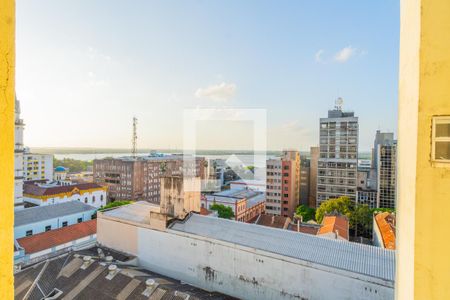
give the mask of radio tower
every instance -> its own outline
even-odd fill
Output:
[[[133,126],[132,143],[132,156],[135,158],[137,154],[137,118],[135,117],[133,117]]]

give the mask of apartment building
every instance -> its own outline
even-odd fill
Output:
[[[26,150],[23,154],[23,160],[24,180],[28,181],[33,180],[53,180],[53,155],[49,154],[43,154],[31,153]]]
[[[266,179],[267,183],[266,188],[266,214],[279,215],[288,217],[293,215],[297,206],[298,206],[300,197],[300,155],[298,151],[292,150],[284,150],[280,158],[267,160],[266,169]]]
[[[328,111],[328,118],[320,118],[320,154],[318,164],[317,203],[317,207],[326,200],[343,196],[349,197],[352,201],[356,201],[356,192],[357,188],[356,184],[357,176],[358,150],[358,117],[354,117],[354,112],[346,112],[342,111],[342,99],[339,98],[334,109]]]
[[[182,155],[148,155],[150,156],[112,158],[98,159],[94,160],[93,175],[95,183],[104,184],[108,186],[108,198],[110,201],[121,200],[142,200],[154,203],[159,203],[160,199],[160,183],[161,177],[174,176],[182,176],[186,174],[204,179],[205,177],[205,159],[200,157],[187,159],[185,162]]]

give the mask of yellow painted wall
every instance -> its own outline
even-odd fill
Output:
[[[417,152],[416,203],[416,236],[415,279],[415,299],[450,299],[450,241],[448,237],[450,216],[450,164],[446,167],[437,167],[432,165],[430,161],[431,145],[431,128],[433,115],[450,115],[450,0],[422,0],[421,40],[420,51],[420,72],[418,134]]]
[[[15,15],[15,2],[12,0],[0,0],[0,134],[0,161],[1,165],[0,170],[0,299],[13,299],[14,294],[13,285],[13,221],[14,215],[13,211],[14,201],[14,111],[14,85],[15,49],[14,45]]]
[[[450,166],[434,166],[431,161],[431,140],[432,116],[450,115],[450,0],[402,0],[400,58],[399,103],[399,152],[398,237],[397,274],[396,291],[397,299],[450,299],[450,241],[448,234],[450,215]]]

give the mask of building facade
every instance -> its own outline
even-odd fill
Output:
[[[299,204],[306,205],[307,207],[309,203],[310,191],[310,168],[311,170],[310,163],[310,159],[306,158],[301,158],[300,169],[300,199]]]
[[[20,238],[15,241],[15,248],[14,263],[16,267],[24,267],[28,265],[37,263],[46,259],[54,257],[78,249],[84,249],[87,247],[95,246],[96,242],[96,220],[94,219],[45,232]]]
[[[370,167],[359,167],[357,175],[357,198],[356,202],[362,205],[366,204],[371,208],[377,208],[377,176],[376,171]]]
[[[133,158],[133,157],[112,158],[98,159],[94,160],[93,176],[94,182],[108,186],[108,199],[112,201],[119,200],[142,200],[154,203],[159,203],[160,199],[160,181],[162,177],[173,176],[183,176],[183,174],[187,174],[205,179],[205,162],[204,158],[189,159],[187,164],[184,161],[182,155],[151,156]]]
[[[56,184],[41,184],[34,182],[24,184],[24,202],[40,206],[52,205],[66,202],[75,201],[90,205],[97,208],[101,208],[107,204],[107,187],[94,183],[88,183],[64,185]]]
[[[377,188],[378,192],[377,197],[377,207],[382,208],[391,208],[395,209],[396,205],[396,200],[397,192],[396,194],[397,174],[397,144],[395,140],[392,141],[383,143],[384,144],[378,144],[377,149]]]
[[[320,154],[320,147],[311,147],[310,150],[310,172],[309,185],[310,183],[309,190],[309,206],[312,207],[316,207],[317,199],[317,182],[318,166],[318,162]]]
[[[49,180],[49,181],[53,180],[53,155],[49,154],[40,154],[32,153],[25,151],[23,155],[24,180],[28,181],[33,180]]]
[[[15,211],[14,222],[14,238],[17,239],[28,236],[79,223],[86,221],[91,220],[97,209],[94,207],[77,201],[65,202],[67,203],[56,204],[52,206],[39,206]]]
[[[338,99],[335,109],[328,111],[328,118],[320,118],[320,155],[318,163],[317,203],[317,208],[322,203],[330,198],[337,198],[343,196],[349,197],[352,201],[356,201],[358,152],[358,117],[355,117],[353,112],[344,112],[341,107],[342,99]]]
[[[372,246],[340,241],[252,224],[193,214],[181,221],[173,221],[165,231],[151,229],[146,219],[137,222],[120,215],[120,210],[127,210],[129,207],[120,207],[115,210],[99,213],[97,221],[97,239],[100,245],[119,251],[137,256],[140,266],[210,291],[217,291],[241,299],[393,299],[394,292],[395,252],[387,249],[377,249]],[[301,274],[301,280],[298,285],[293,280]],[[332,289],[324,288],[324,282],[333,287]],[[367,259],[375,263],[367,264]]]
[[[240,179],[242,180],[229,181],[230,189],[250,189],[262,192],[265,192],[266,189],[266,185],[263,181],[259,180],[252,180],[248,179],[244,180]]]
[[[247,222],[265,212],[265,193],[260,191],[249,189],[231,189],[209,195],[204,195],[201,200],[201,207],[210,210],[211,205],[218,204],[223,205],[232,209],[235,216],[234,218],[236,221]]]
[[[298,151],[292,150],[285,150],[279,159],[271,159],[267,160],[266,169],[266,214],[279,215],[287,217],[293,216],[296,208],[299,204],[300,196],[300,155]]]
[[[14,206],[15,210],[24,208],[23,197],[23,185],[24,179],[23,158],[24,146],[23,139],[24,123],[20,116],[20,103],[16,97],[15,102],[15,131],[14,164],[15,167],[14,174],[15,185],[14,190]]]
[[[225,174],[227,165],[224,159],[217,159],[207,158],[205,164],[205,179],[202,184],[202,191],[208,191],[215,192],[220,191],[222,187],[225,183]]]

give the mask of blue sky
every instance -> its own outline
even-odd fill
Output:
[[[29,146],[76,147],[130,147],[132,115],[139,118],[139,146],[145,148],[182,148],[182,109],[200,107],[263,108],[267,110],[268,148],[275,150],[289,147],[304,150],[318,143],[319,117],[325,117],[338,95],[344,98],[344,109],[353,110],[360,119],[360,151],[370,150],[376,129],[396,132],[399,25],[399,2],[394,0],[373,1],[73,1],[17,1],[17,94],[22,104],[23,117],[26,123],[25,144]],[[225,134],[212,125],[212,130],[201,130],[205,136],[223,134],[224,140],[203,138],[198,148],[225,149],[229,147],[248,148],[247,134],[236,134],[236,140],[229,142],[238,126],[223,127]]]

